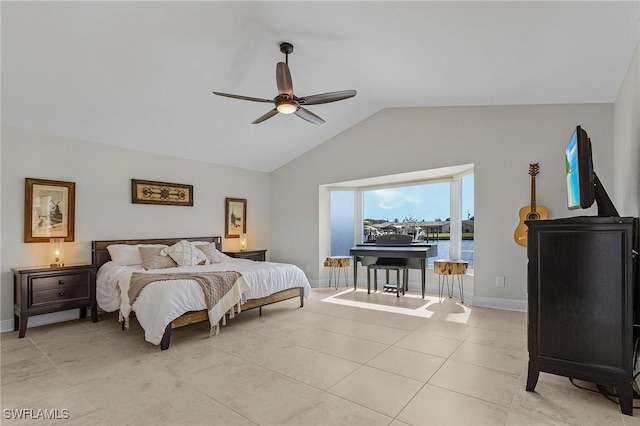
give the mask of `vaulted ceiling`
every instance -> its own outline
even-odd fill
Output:
[[[151,2],[1,2],[2,123],[62,136],[218,164],[270,172],[385,107],[583,103],[613,103],[639,38],[640,5],[638,1],[496,1],[462,1],[248,2]],[[276,63],[284,59],[278,47],[283,40],[295,45],[289,61],[296,96],[350,89],[359,91],[355,98],[307,108],[327,121],[317,126],[292,115],[278,115],[256,126],[250,123],[274,106],[214,96],[212,90],[270,99],[277,94],[275,77]]]

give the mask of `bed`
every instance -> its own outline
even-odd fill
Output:
[[[258,307],[262,315],[262,306],[294,298],[300,298],[300,307],[304,307],[304,298],[309,295],[310,285],[302,270],[294,265],[232,258],[223,254],[221,248],[221,236],[211,237],[92,241],[92,261],[98,268],[96,295],[100,309],[107,312],[119,311],[123,329],[128,327],[128,319],[131,311],[135,312],[136,318],[145,331],[145,339],[164,350],[169,348],[172,329],[204,321],[211,321],[211,334],[217,334],[220,324],[242,311]],[[128,300],[129,283],[132,277],[148,279],[147,275],[183,273],[204,275],[221,271],[232,271],[239,274],[231,289],[213,309],[207,309],[203,290],[194,279],[160,279],[145,286],[133,301]],[[182,245],[192,245],[207,253],[209,260],[194,264],[168,266],[164,265],[149,266],[148,256],[140,263],[138,252],[145,255],[150,251],[157,253],[160,247],[173,249]],[[157,259],[164,260],[157,256],[151,259]]]

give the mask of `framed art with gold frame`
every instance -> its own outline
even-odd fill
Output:
[[[53,238],[62,238],[66,242],[74,242],[75,208],[75,182],[70,182],[30,178],[25,178],[25,206],[24,229],[24,243],[48,242]]]

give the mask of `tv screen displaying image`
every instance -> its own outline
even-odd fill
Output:
[[[596,202],[598,209],[598,216],[607,216],[620,217],[616,209],[595,172],[592,157],[592,146],[591,141],[586,131],[579,126],[577,126],[570,139],[565,151],[565,161],[567,192],[567,204],[569,209],[586,209],[592,206]]]
[[[578,155],[577,136],[577,132],[574,132],[566,149],[565,155],[567,187],[568,205],[568,209],[576,209],[581,207],[580,202],[580,193],[579,172]]]
[[[569,209],[589,208],[594,203],[594,175],[591,154],[591,143],[585,131],[578,125],[570,139],[565,152],[565,162],[567,186],[567,200]]]

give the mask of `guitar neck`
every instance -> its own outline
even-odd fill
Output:
[[[536,182],[535,175],[532,175],[531,178],[531,212],[534,213],[536,212]]]

